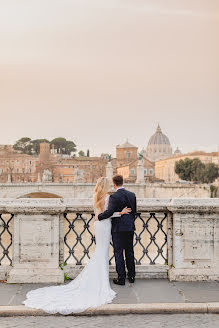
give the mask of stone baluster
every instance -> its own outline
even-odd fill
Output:
[[[14,213],[13,234],[13,268],[10,270],[7,282],[12,283],[64,283],[64,272],[59,268],[60,242],[60,215],[64,212],[65,208],[60,200],[36,199],[32,200],[25,199],[13,201],[6,208],[9,213]]]
[[[191,281],[204,280],[219,280],[219,199],[185,199],[175,198],[167,206],[168,210],[172,212],[173,218],[173,266],[169,272],[169,279],[172,280]]]

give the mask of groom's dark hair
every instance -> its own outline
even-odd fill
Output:
[[[123,176],[121,175],[115,175],[113,178],[113,183],[118,187],[123,185]]]

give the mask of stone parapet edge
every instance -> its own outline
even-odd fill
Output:
[[[101,306],[97,308],[89,309],[83,312],[79,313],[73,313],[69,315],[73,316],[77,316],[81,315],[85,316],[100,315],[139,314],[154,314],[177,313],[219,313],[219,302],[213,302],[211,303],[153,303],[131,304],[110,304]],[[50,315],[41,310],[29,308],[22,305],[20,306],[0,306],[0,317],[23,316],[46,316]],[[59,313],[55,315],[60,315]]]

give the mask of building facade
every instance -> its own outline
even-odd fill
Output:
[[[178,175],[175,172],[175,163],[180,160],[184,160],[186,158],[195,159],[193,158],[198,158],[205,164],[210,163],[214,163],[219,166],[219,149],[218,147],[218,152],[209,153],[198,151],[185,154],[178,154],[173,157],[158,161],[155,164],[155,174],[156,178],[163,180],[164,182],[171,183],[175,183],[180,180]]]
[[[107,163],[107,160],[104,156],[100,157],[86,157],[84,156],[76,157],[68,155],[58,154],[50,150],[50,145],[47,143],[41,143],[40,146],[40,158],[39,163],[37,168],[38,178],[43,181],[43,177],[45,170],[50,171],[52,180],[52,182],[61,183],[94,183],[101,176],[105,176],[105,167]]]
[[[36,179],[36,170],[37,164],[39,160],[38,157],[20,153],[14,150],[12,146],[8,145],[1,145],[0,150],[0,183],[15,182],[34,182]]]
[[[116,172],[114,173],[121,174],[123,177],[125,182],[128,183],[135,183],[137,179],[137,167],[139,162],[138,147],[134,146],[127,141],[125,143],[121,145],[117,145],[116,150]],[[143,156],[142,158],[143,162],[144,170],[144,175],[145,181],[153,181],[154,179],[154,163],[149,160]]]

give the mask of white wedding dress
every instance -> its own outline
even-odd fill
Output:
[[[48,313],[52,314],[59,313],[65,315],[72,313],[82,312],[91,307],[96,307],[107,303],[111,303],[117,293],[111,289],[109,281],[109,250],[111,235],[111,218],[100,221],[95,221],[94,226],[96,242],[96,247],[93,255],[90,259],[87,264],[78,276],[74,280],[67,284],[59,286],[55,286],[45,287],[29,291],[26,296],[28,298],[22,303],[29,307],[43,310]],[[109,196],[106,196],[104,210],[108,209]],[[114,217],[119,215],[119,213],[114,213]]]

